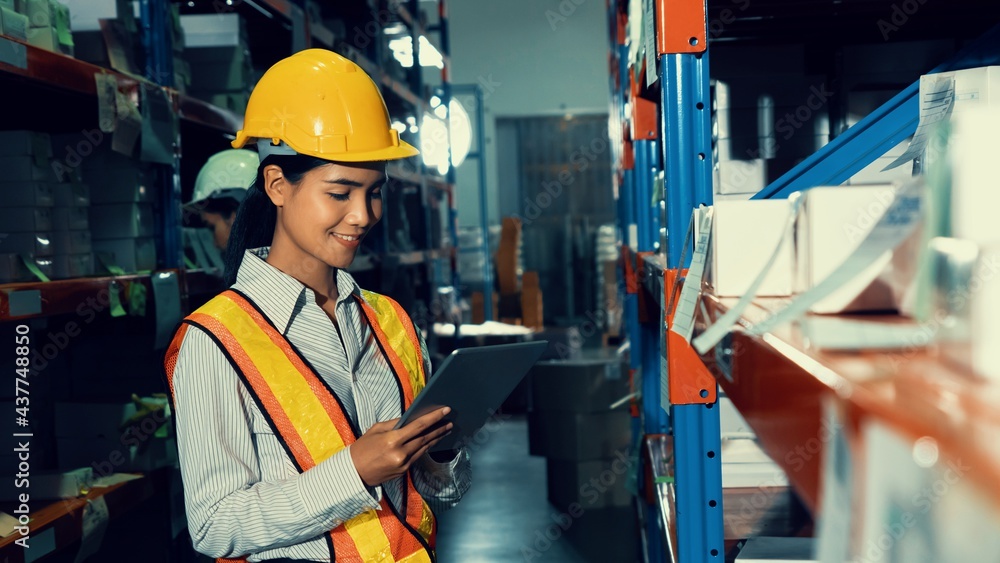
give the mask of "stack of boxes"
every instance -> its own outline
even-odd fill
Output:
[[[28,41],[28,31],[30,27],[30,23],[29,19],[22,11],[22,6],[23,0],[0,0],[0,32],[9,37],[26,42]]]
[[[55,0],[18,0],[18,10],[28,18],[28,27],[26,31],[27,40],[30,44],[47,50],[72,56],[74,55],[74,44],[70,27],[70,12],[67,6]]]
[[[53,141],[48,134],[29,131],[0,131],[0,166],[5,172],[2,180],[4,195],[0,209],[0,221],[5,235],[0,240],[0,282],[31,281],[37,277],[28,266],[29,262],[49,278],[69,278],[93,275],[93,261],[87,213],[88,188],[80,183],[71,169],[52,165],[61,162],[53,159]]]
[[[154,207],[158,194],[145,169],[139,162],[108,149],[96,152],[83,162],[83,173],[91,187],[91,203],[89,215],[92,232],[94,250],[97,260],[105,269],[112,264],[129,273],[154,270],[157,262]]]
[[[237,13],[228,14],[182,15],[180,20],[185,40],[184,56],[187,61],[190,75],[190,94],[214,105],[242,115],[245,111],[250,91],[256,81],[248,47],[248,38],[244,22]]]
[[[635,535],[632,495],[626,484],[636,469],[630,456],[631,434],[631,418],[627,405],[611,410],[610,405],[629,394],[628,367],[623,356],[611,353],[594,357],[588,349],[582,359],[538,362],[531,370],[532,409],[529,415],[529,447],[531,455],[546,456],[548,499],[555,508],[577,520],[570,531],[576,530],[575,540],[585,542],[588,552],[602,547],[587,540],[602,536],[596,529],[604,529],[608,526],[625,527],[624,533]],[[615,560],[632,560],[615,552]],[[592,528],[596,528],[592,537],[585,532]],[[615,550],[626,549],[617,544]]]

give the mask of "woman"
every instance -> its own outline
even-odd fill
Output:
[[[469,457],[464,450],[428,455],[428,449],[451,430],[443,420],[449,409],[439,409],[396,431],[392,427],[423,386],[430,367],[423,340],[401,307],[386,297],[361,290],[347,272],[361,240],[381,217],[385,162],[418,154],[389,125],[385,104],[373,81],[353,62],[329,51],[312,48],[278,62],[260,79],[249,100],[243,127],[233,144],[237,149],[255,141],[261,161],[256,178],[239,209],[230,237],[227,270],[229,289],[188,317],[173,340],[165,361],[175,406],[179,450],[190,534],[198,551],[218,558],[252,561],[433,561],[435,512],[455,505],[470,485]]]

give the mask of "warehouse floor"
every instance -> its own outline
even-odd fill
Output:
[[[479,446],[472,446],[473,486],[456,508],[440,515],[437,542],[438,562],[443,563],[555,562],[560,563],[595,561],[620,563],[631,560],[630,554],[622,558],[607,553],[607,545],[634,543],[638,540],[629,532],[616,534],[615,529],[620,529],[621,511],[609,512],[591,509],[578,519],[572,519],[547,502],[545,458],[528,456],[528,433],[526,416],[513,415],[494,428]],[[634,553],[634,549],[627,548],[613,552],[621,555]]]

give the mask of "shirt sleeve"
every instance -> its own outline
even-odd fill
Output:
[[[428,453],[421,457],[412,467],[412,474],[414,485],[434,513],[438,514],[455,506],[469,489],[472,482],[471,459],[467,448],[461,447],[451,461],[443,463],[435,462]],[[417,330],[424,366],[424,372],[428,376],[433,372],[425,340],[421,332]]]
[[[272,548],[290,546],[318,537],[356,515],[379,506],[358,476],[348,447],[311,469],[276,481],[262,481],[252,428],[253,404],[248,391],[218,345],[203,330],[193,327],[188,330],[178,354],[173,379],[179,457],[190,533],[196,550],[211,557],[238,557]]]

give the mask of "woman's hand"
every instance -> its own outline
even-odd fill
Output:
[[[436,443],[451,431],[453,423],[439,424],[452,409],[445,407],[419,417],[400,429],[394,430],[398,418],[377,423],[361,436],[350,448],[352,460],[361,479],[370,488],[405,474],[411,464],[422,456]]]

